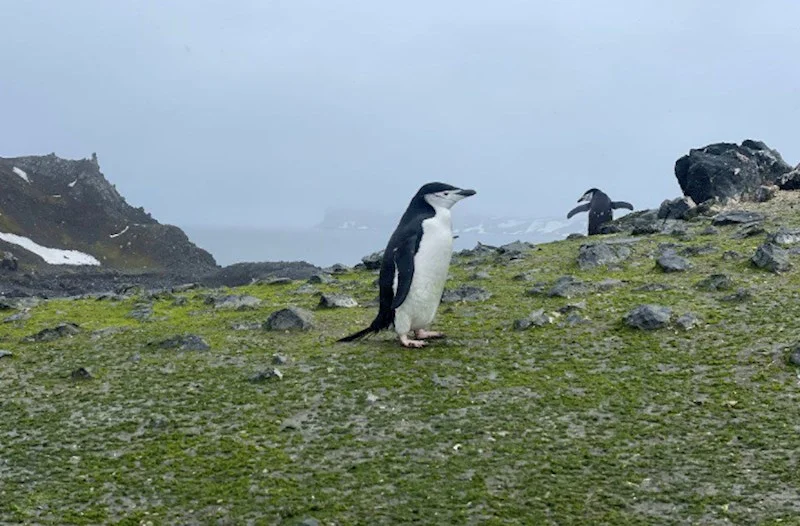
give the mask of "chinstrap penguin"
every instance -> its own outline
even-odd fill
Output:
[[[452,253],[453,238],[450,208],[457,202],[476,193],[470,189],[462,189],[443,183],[436,182],[423,185],[412,199],[390,239],[384,252],[379,278],[379,312],[368,328],[342,339],[338,342],[350,342],[393,326],[404,347],[423,347],[427,338],[442,337],[441,333],[428,331],[438,309],[447,276]],[[416,339],[408,337],[412,330]]]
[[[586,191],[578,201],[585,203],[571,210],[567,215],[568,219],[580,212],[589,212],[588,235],[593,235],[600,234],[602,225],[612,220],[613,216],[612,210],[621,208],[633,210],[633,206],[630,203],[622,201],[611,201],[608,195],[596,188],[593,188]]]

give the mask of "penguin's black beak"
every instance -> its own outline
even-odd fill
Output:
[[[458,190],[457,194],[464,197],[468,197],[476,194],[476,191],[471,189],[462,189]]]

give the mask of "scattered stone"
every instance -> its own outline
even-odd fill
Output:
[[[267,370],[257,372],[249,377],[248,381],[252,383],[261,383],[270,380],[280,380],[283,378],[283,374],[278,368],[272,368]]]
[[[154,345],[163,349],[175,349],[183,351],[205,351],[210,350],[210,345],[200,336],[193,334],[186,334],[182,335],[177,335],[158,342],[152,342],[148,345]]]
[[[0,270],[4,270],[13,272],[19,270],[19,262],[17,258],[10,252],[4,251],[0,258]]]
[[[800,243],[800,230],[791,230],[782,225],[778,230],[778,231],[768,237],[768,241],[774,244],[782,246],[788,246]]]
[[[566,317],[561,325],[566,325],[573,326],[589,322],[589,320],[581,315],[577,312],[570,312]]]
[[[378,396],[372,393],[367,393],[365,399],[367,403],[372,404],[376,403],[379,399]]]
[[[480,271],[476,272],[470,276],[470,280],[476,281],[479,280],[487,280],[491,278],[491,276],[485,271]]]
[[[742,239],[759,235],[764,234],[766,230],[760,223],[752,223],[744,225],[735,232],[731,237],[737,239]]]
[[[658,219],[677,219],[681,220],[690,219],[693,215],[696,205],[692,198],[684,196],[671,200],[666,200],[662,202],[659,208],[657,216]]]
[[[445,290],[441,300],[443,303],[464,302],[471,302],[484,301],[490,298],[492,294],[484,289],[479,287],[466,285],[452,290]]]
[[[518,331],[526,330],[532,327],[541,327],[548,324],[552,324],[553,320],[549,315],[545,314],[543,309],[539,309],[539,310],[532,312],[528,317],[514,321],[513,328]]]
[[[589,292],[589,287],[581,280],[573,276],[564,276],[557,279],[551,289],[546,293],[550,297],[560,297],[568,299],[578,295],[584,294]]]
[[[322,294],[318,306],[320,308],[351,308],[359,306],[356,300],[349,296],[341,294]]]
[[[789,362],[794,365],[796,366],[800,366],[800,347],[796,346],[793,350],[791,350],[789,357]]]
[[[721,301],[730,302],[742,302],[750,300],[752,297],[752,293],[748,289],[742,288],[738,288],[736,292],[730,295],[727,295],[721,298]]]
[[[5,310],[16,310],[17,308],[17,304],[10,300],[4,299],[0,299],[0,311]]]
[[[188,298],[184,296],[178,296],[180,297],[176,297],[172,304],[173,306],[177,307],[186,306],[189,302]]]
[[[656,263],[659,268],[666,273],[679,272],[683,272],[692,268],[692,265],[688,259],[679,256],[675,253],[670,251],[657,258]]]
[[[490,245],[486,245],[478,242],[474,249],[464,249],[456,254],[461,257],[478,256],[485,256],[497,253],[497,248]]]
[[[685,247],[681,252],[682,255],[689,256],[699,256],[711,254],[718,251],[718,248],[709,244],[705,244],[707,245],[691,246]]]
[[[154,313],[153,309],[153,305],[149,303],[140,303],[135,305],[133,310],[127,315],[130,317],[136,319],[140,321],[145,321],[151,318]]]
[[[266,285],[271,285],[269,286],[278,285],[285,285],[290,284],[294,281],[290,278],[286,277],[269,277],[271,278],[259,279],[255,280],[253,284]]]
[[[782,175],[777,178],[776,182],[778,186],[781,190],[796,190],[800,189],[800,164],[799,166],[787,173]]]
[[[223,296],[210,296],[206,298],[205,303],[208,305],[212,305],[215,309],[244,310],[254,310],[262,304],[262,300],[250,295],[225,295]]]
[[[526,273],[522,273],[514,275],[511,280],[518,281],[530,281],[533,277],[531,273],[527,272]]]
[[[129,329],[125,327],[106,327],[108,328],[99,329],[92,332],[90,337],[92,340],[96,340],[124,332]]]
[[[258,322],[240,322],[231,324],[231,329],[237,331],[244,331],[257,330],[261,328],[262,324]]]
[[[68,323],[61,323],[52,328],[46,328],[37,333],[26,338],[26,341],[35,342],[46,342],[51,341],[65,337],[70,337],[79,334],[81,331],[79,326],[74,323],[66,322]]]
[[[701,236],[702,235],[709,236],[713,235],[717,235],[719,234],[719,230],[718,229],[710,225],[705,228],[699,232]]]
[[[351,268],[343,264],[337,263],[323,270],[329,274],[343,274],[351,271]]]
[[[501,254],[514,255],[521,255],[536,247],[531,243],[517,240],[513,242],[503,245],[497,248],[497,252]]]
[[[568,240],[572,240],[585,238],[587,236],[586,235],[579,233],[571,233],[565,238]]]
[[[686,331],[691,330],[699,324],[700,320],[695,314],[691,313],[686,313],[677,318],[676,322],[675,322],[678,327]]]
[[[277,353],[272,355],[272,363],[275,365],[287,365],[290,361],[288,357]]]
[[[93,379],[92,375],[87,369],[83,367],[79,367],[79,368],[71,372],[71,378],[76,381],[84,381]]]
[[[662,225],[654,222],[652,223],[640,224],[635,226],[630,233],[635,236],[646,235],[658,234],[662,232]]]
[[[737,260],[742,258],[743,256],[739,253],[735,251],[731,250],[727,251],[725,251],[722,256],[723,261],[724,260]]]
[[[5,350],[0,350],[0,359],[13,357],[13,353],[11,351]]]
[[[568,304],[559,308],[558,312],[562,314],[567,314],[573,312],[582,310],[586,308],[586,301],[581,302]]]
[[[777,185],[760,185],[755,191],[753,197],[756,202],[767,202],[775,197],[779,188]]]
[[[597,283],[597,287],[599,290],[606,291],[618,286],[624,283],[620,280],[611,278],[607,278]]]
[[[28,309],[21,311],[7,317],[3,319],[3,323],[10,323],[29,320],[31,315]]]
[[[607,223],[600,226],[599,231],[601,235],[613,234],[617,233],[622,232],[622,228],[618,225],[613,223]]]
[[[171,289],[161,288],[146,290],[142,295],[142,299],[147,300],[155,301],[160,300],[169,300],[174,299],[174,295],[171,291]]]
[[[197,283],[185,283],[183,284],[176,285],[171,288],[172,293],[182,293],[199,288],[200,285]]]
[[[293,291],[294,294],[314,294],[318,293],[318,289],[310,284],[307,283],[302,285]]]
[[[765,243],[758,247],[751,261],[756,267],[768,270],[774,273],[778,273],[788,271],[792,266],[789,260],[789,256],[787,251],[771,243]]]
[[[671,308],[655,305],[640,305],[628,313],[625,317],[625,321],[628,326],[644,330],[654,330],[666,326],[669,322],[671,315]]]
[[[525,295],[530,296],[535,296],[539,295],[544,294],[547,288],[548,284],[545,282],[536,282],[532,287],[525,291]]]
[[[578,264],[581,270],[585,270],[594,268],[598,266],[615,264],[623,261],[628,258],[631,254],[630,248],[622,244],[614,244],[602,242],[602,243],[585,244],[580,247],[578,258]]]
[[[696,284],[696,287],[701,290],[710,291],[720,291],[733,289],[734,281],[728,276],[724,274],[713,274],[702,280]]]
[[[313,326],[314,321],[312,313],[303,309],[292,306],[272,313],[263,325],[264,330],[284,331],[291,330],[300,330],[305,331],[310,330]]]
[[[717,214],[712,220],[713,225],[723,225],[744,224],[764,221],[765,217],[762,213],[743,210],[729,210]]]
[[[673,288],[671,285],[662,283],[649,283],[651,284],[646,284],[636,288],[635,291],[646,292],[656,292],[670,290]]]
[[[329,274],[321,273],[316,273],[309,277],[310,278],[306,281],[310,284],[328,284],[335,283],[336,279]]]
[[[364,266],[368,270],[379,270],[381,266],[384,252],[385,251],[381,250],[364,257],[361,260]]]

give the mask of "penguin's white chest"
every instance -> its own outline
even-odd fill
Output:
[[[422,222],[423,233],[418,250],[414,258],[414,272],[409,292],[405,301],[397,310],[401,316],[407,316],[412,329],[423,329],[428,327],[433,320],[439,305],[448,273],[452,252],[453,240],[450,210],[439,210],[435,216]]]

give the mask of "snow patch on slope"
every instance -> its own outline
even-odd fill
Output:
[[[0,240],[17,245],[39,256],[49,264],[58,265],[90,265],[99,266],[100,262],[92,256],[75,250],[67,250],[45,247],[38,244],[28,238],[14,234],[0,232]]]
[[[18,167],[14,166],[12,170],[13,172],[28,183],[30,184],[30,180],[26,172]]]

